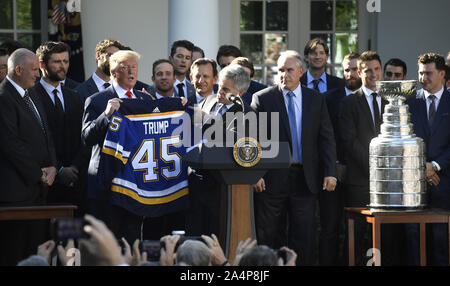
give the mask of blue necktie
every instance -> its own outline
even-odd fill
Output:
[[[302,164],[301,143],[300,145],[301,139],[301,132],[299,132],[298,123],[297,125],[295,114],[295,109],[294,96],[295,96],[293,92],[289,92],[287,93],[288,103],[288,115],[292,141],[292,158],[294,163],[297,163]]]

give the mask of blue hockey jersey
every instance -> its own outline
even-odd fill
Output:
[[[100,165],[103,170],[102,175],[104,181],[110,183],[111,197],[112,204],[122,207],[139,216],[156,217],[189,208],[188,193],[187,166],[182,162],[182,158],[186,151],[186,147],[182,144],[183,140],[182,135],[173,133],[183,122],[182,118],[185,114],[182,107],[170,103],[168,99],[147,103],[139,102],[137,106],[133,100],[126,104],[122,103],[120,110],[112,115],[102,150],[102,156]],[[139,112],[134,114],[133,110]]]

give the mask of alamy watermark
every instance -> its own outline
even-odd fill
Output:
[[[368,0],[366,4],[366,8],[369,13],[372,13],[377,12],[377,13],[381,12],[381,0]]]

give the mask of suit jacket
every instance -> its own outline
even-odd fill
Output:
[[[330,75],[327,73],[326,72],[327,90],[328,91],[337,88],[344,87],[344,83],[343,79],[339,78],[335,76]],[[307,74],[305,71],[302,76],[300,80],[301,84],[305,86],[307,86]]]
[[[335,167],[336,157],[336,150],[332,126],[329,117],[325,97],[314,90],[301,86],[302,96],[302,140],[301,144],[302,150],[304,175],[309,189],[312,193],[317,193],[321,190],[322,182],[324,176],[331,176],[336,177],[336,171]],[[254,94],[252,101],[251,108],[257,112],[267,112],[269,121],[266,125],[271,126],[271,112],[279,114],[279,125],[277,130],[269,130],[269,138],[272,138],[272,133],[279,131],[279,142],[289,142],[292,154],[292,142],[288,114],[281,88],[277,84]],[[269,170],[264,177],[266,183],[267,191],[272,192],[277,192],[284,186],[288,176],[288,170],[284,169]]]
[[[66,77],[65,83],[64,86],[69,89],[76,89],[77,87],[80,83],[70,78]]]
[[[0,203],[3,205],[31,205],[45,203],[47,191],[47,186],[41,183],[42,167],[56,166],[56,157],[51,132],[48,127],[47,118],[44,108],[39,98],[31,92],[29,93],[38,111],[42,121],[46,129],[44,133],[38,120],[27,108],[23,99],[11,83],[6,78],[0,85],[0,122],[2,126],[0,129],[0,139],[2,143],[0,147]]]
[[[91,95],[98,92],[99,91],[92,77],[92,75],[90,78],[82,83],[79,84],[75,90],[77,91],[83,103],[84,103],[87,98]]]
[[[336,88],[328,91],[324,93],[325,99],[326,97],[327,106],[330,118],[332,124],[335,137],[336,144],[337,158],[341,163],[345,164],[345,159],[343,146],[340,139],[339,120],[341,112],[342,106],[342,99],[346,97],[346,92],[344,87],[339,87],[341,88]]]
[[[347,167],[346,184],[363,186],[369,188],[369,145],[372,139],[378,135],[376,132],[371,111],[364,94],[361,88],[353,94],[349,95],[342,100],[342,109],[339,124],[340,134],[345,154],[344,154]],[[382,99],[381,110],[384,111],[384,107],[388,102]]]
[[[249,105],[250,105],[252,100],[253,94],[267,87],[267,86],[256,81],[252,80],[251,80],[249,88],[247,90],[242,97],[243,97],[243,100]]]
[[[106,108],[108,101],[113,98],[117,98],[118,96],[112,85],[110,87],[100,92],[94,94],[86,99],[83,117],[83,124],[81,136],[83,142],[87,147],[92,147],[91,156],[88,169],[88,198],[95,199],[105,199],[106,191],[102,190],[101,186],[97,180],[98,167],[99,167],[101,151],[106,134],[109,121],[104,112]],[[139,100],[152,100],[149,95],[135,90],[134,93]]]
[[[54,104],[44,87],[38,82],[32,89],[40,98],[43,104],[46,114],[47,114],[49,127],[52,133],[58,162],[57,169],[63,166],[67,167],[73,164],[80,171],[87,167],[88,160],[89,158],[86,153],[87,148],[83,147],[81,140],[81,133],[82,119],[84,108],[83,103],[76,91],[70,89],[63,86],[62,89],[61,87],[64,100],[64,122],[58,122],[58,118],[54,108]],[[58,128],[60,126],[63,128]]]
[[[415,97],[413,97],[406,101],[409,107],[409,111],[411,115],[411,122],[414,127],[414,133],[424,140],[426,149],[426,162],[436,161],[439,165],[441,169],[438,173],[440,180],[439,186],[434,187],[428,186],[431,195],[430,206],[439,208],[450,209],[450,92],[445,88],[436,111],[432,126],[429,128],[426,104],[426,99],[423,90],[418,91]]]

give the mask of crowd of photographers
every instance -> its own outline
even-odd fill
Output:
[[[29,257],[19,262],[17,266],[48,266],[52,265],[71,266],[295,266],[297,255],[294,251],[286,247],[275,250],[264,245],[257,245],[257,241],[249,238],[239,243],[234,256],[234,261],[229,261],[222,248],[216,235],[203,235],[199,237],[188,237],[178,234],[163,236],[159,242],[151,241],[141,241],[137,240],[131,245],[123,238],[118,240],[103,222],[90,215],[84,217],[86,223],[83,227],[84,237],[75,240],[71,238],[64,241],[49,240],[39,246],[36,254]]]

